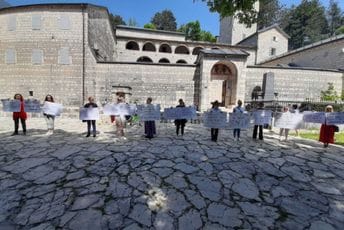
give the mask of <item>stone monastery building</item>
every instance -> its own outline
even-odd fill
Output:
[[[31,93],[36,98],[43,100],[46,94],[52,94],[56,101],[67,107],[77,107],[83,104],[89,96],[94,96],[99,104],[103,104],[114,99],[117,92],[126,92],[127,102],[144,103],[148,96],[153,97],[153,103],[160,103],[162,108],[176,105],[179,98],[183,98],[187,105],[196,105],[200,111],[208,110],[213,100],[219,100],[224,107],[232,107],[238,99],[250,100],[254,92],[264,96],[264,100],[273,100],[278,93],[278,100],[291,100],[302,101],[306,99],[319,99],[321,90],[327,89],[329,82],[333,83],[337,92],[341,94],[343,87],[344,55],[344,36],[339,36],[288,52],[288,35],[276,25],[257,31],[257,25],[247,28],[235,19],[227,18],[221,20],[220,33],[217,43],[211,43],[186,40],[183,33],[145,29],[123,26],[119,26],[114,30],[111,26],[107,8],[88,4],[39,4],[4,8],[0,10],[0,98],[12,98],[15,93],[22,93],[25,99]]]

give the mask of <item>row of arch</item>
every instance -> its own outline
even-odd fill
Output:
[[[138,57],[137,62],[152,63],[153,63],[152,59],[146,56],[143,56],[139,58]],[[157,62],[160,63],[172,63],[166,58],[162,58]],[[181,59],[176,62],[178,64],[187,64],[187,62],[185,60]]]
[[[190,50],[186,46],[182,45],[178,46],[177,46],[174,51],[175,54],[190,54]],[[155,52],[157,51],[155,46],[153,43],[149,42],[148,42],[144,44],[142,48],[142,51]],[[133,41],[130,41],[126,43],[126,49],[129,50],[140,50],[139,44],[137,42]],[[164,53],[172,53],[172,49],[171,46],[165,43],[164,43],[160,45],[158,51]],[[198,55],[198,54],[202,48],[203,49],[205,48],[200,46],[199,47],[195,47],[192,52],[193,55]]]

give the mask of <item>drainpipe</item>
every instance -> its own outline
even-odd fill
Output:
[[[82,17],[83,21],[82,26],[83,24],[82,32],[83,30],[82,45],[82,50],[83,54],[82,63],[82,105],[85,104],[85,64],[86,66],[85,60],[86,56],[85,58],[85,6],[86,8],[85,4],[82,8]]]

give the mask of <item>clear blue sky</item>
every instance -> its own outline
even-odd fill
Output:
[[[97,0],[25,0],[5,0],[13,6],[20,5],[46,3],[89,3],[105,6],[114,14],[121,15],[126,22],[131,18],[136,20],[140,27],[149,22],[155,13],[167,9],[171,10],[177,19],[178,27],[182,24],[192,21],[199,20],[201,24],[202,29],[212,32],[212,34],[217,35],[219,34],[219,17],[217,13],[210,13],[206,4],[200,0],[192,1],[194,0]],[[291,6],[293,4],[298,5],[302,0],[280,0],[280,3],[287,6]],[[325,7],[329,5],[329,0],[320,0]],[[344,8],[344,0],[337,0],[343,10]]]

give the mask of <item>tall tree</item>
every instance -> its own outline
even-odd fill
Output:
[[[198,20],[191,22],[181,26],[178,30],[180,32],[184,32],[186,35],[186,39],[188,40],[199,41],[216,42],[216,38],[208,31],[206,31],[202,30],[200,24]]]
[[[201,37],[201,29],[200,24],[198,20],[195,20],[197,21],[187,23],[187,24],[181,26],[178,30],[180,32],[184,32],[186,35],[186,39],[189,40],[199,41]]]
[[[212,42],[212,43],[216,42],[216,37],[211,34],[211,32],[202,30],[200,34],[200,39],[201,41]]]
[[[310,43],[318,41],[325,38],[328,32],[328,27],[327,20],[325,16],[325,11],[324,7],[320,4],[319,0],[302,0],[301,4],[296,7],[292,6],[290,10],[285,16],[288,20],[285,19],[283,20],[285,24],[283,28],[286,33],[290,36],[290,45],[292,49],[295,49],[301,47]]]
[[[151,23],[155,25],[158,30],[176,31],[177,26],[176,19],[173,14],[170,10],[164,10],[161,12],[159,12],[155,14],[151,20]]]
[[[333,0],[330,0],[329,9],[328,7],[327,13],[329,25],[330,35],[334,35],[336,30],[340,27],[342,26],[342,21],[341,23],[342,17],[342,13],[340,8],[337,2]]]
[[[110,20],[113,27],[116,27],[118,25],[126,25],[125,21],[123,19],[120,15],[114,15],[110,13]]]
[[[258,19],[257,24],[258,22],[258,28],[261,29],[265,27],[267,27],[279,22],[280,20],[282,7],[280,5],[278,0],[260,0],[259,10],[258,15]]]
[[[234,16],[238,18],[241,23],[245,23],[248,26],[250,26],[257,21],[257,16],[258,12],[255,10],[254,5],[257,0],[202,0],[200,1],[206,2],[211,12],[217,12],[219,13],[221,18],[229,16]]]
[[[137,22],[134,18],[129,18],[128,23],[127,22],[128,26],[134,27],[138,27],[139,26]]]

